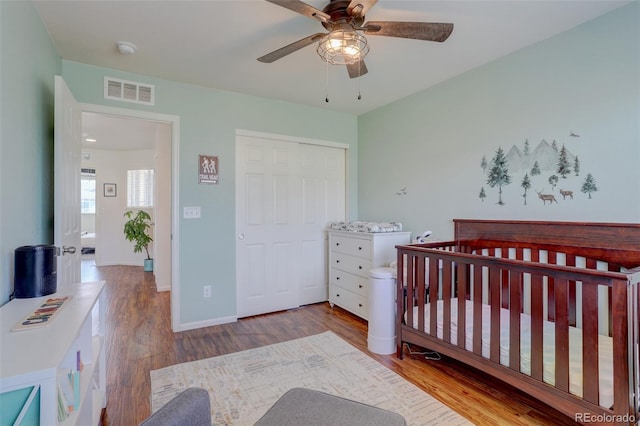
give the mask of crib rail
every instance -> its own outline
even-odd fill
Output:
[[[591,252],[584,256],[584,252],[547,244],[538,246],[521,243],[473,240],[402,246],[398,246],[397,313],[398,356],[402,358],[402,341],[415,343],[464,361],[524,390],[571,416],[584,412],[605,416],[626,416],[631,425],[639,420],[638,316],[640,269],[626,270],[621,265],[602,262]],[[600,334],[610,336],[613,343],[613,403],[611,407],[600,407],[598,347]],[[571,328],[579,330],[582,341],[582,396],[570,392],[569,338]],[[543,353],[544,321],[553,322],[555,343],[553,385],[544,380]],[[524,312],[530,317],[530,371],[521,372],[521,316]],[[501,313],[506,309],[508,313],[508,362],[501,362],[500,343]],[[483,355],[483,327],[489,327],[489,355]],[[451,332],[452,311],[455,307],[458,314],[453,318],[458,324],[455,339]],[[482,305],[488,305],[490,312],[489,324],[483,324]],[[472,347],[466,348],[467,328],[463,325],[471,323]],[[467,318],[467,301],[473,304],[472,318]],[[442,320],[442,331],[439,337],[437,328],[438,314]],[[429,329],[425,329],[425,317],[428,305]]]

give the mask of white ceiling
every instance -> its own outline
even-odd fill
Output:
[[[263,0],[127,0],[84,0],[80,1],[44,0],[34,2],[60,56],[67,60],[127,71],[234,92],[282,100],[359,115],[417,92],[519,49],[550,37],[625,4],[629,0],[445,0],[380,0],[368,13],[365,20],[449,22],[456,26],[447,42],[441,43],[378,36],[367,36],[371,49],[366,59],[369,73],[357,79],[350,79],[344,66],[327,66],[315,52],[315,45],[308,46],[271,64],[258,62],[256,58],[314,33],[325,31],[319,22]],[[129,41],[138,47],[135,55],[124,56],[117,51],[116,41]],[[321,10],[328,1],[308,0],[309,4]],[[363,99],[356,99],[360,91]]]

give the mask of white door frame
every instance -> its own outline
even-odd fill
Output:
[[[180,314],[180,294],[179,271],[179,221],[180,217],[179,210],[179,150],[180,120],[179,116],[136,110],[84,103],[80,103],[81,112],[86,112],[162,122],[171,124],[172,132],[171,149],[172,165],[171,178],[172,182],[171,221],[171,294],[171,319],[172,329],[174,332],[181,331]]]

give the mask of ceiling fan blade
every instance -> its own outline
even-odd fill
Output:
[[[266,63],[271,63],[279,59],[311,44],[318,41],[326,35],[325,33],[317,33],[299,40],[281,48],[267,54],[257,59],[258,61]]]
[[[368,71],[366,65],[363,60],[360,61],[352,64],[348,64],[346,65],[348,73],[350,78],[356,78],[361,76],[367,73]]]
[[[348,14],[354,17],[364,17],[368,10],[376,4],[378,0],[352,0],[348,6],[347,9]]]
[[[321,22],[328,22],[331,17],[327,14],[299,0],[265,0],[298,13]]]
[[[368,35],[376,35],[414,39],[430,41],[443,42],[449,37],[453,30],[453,24],[449,23],[404,22],[382,21],[369,21],[361,28]]]

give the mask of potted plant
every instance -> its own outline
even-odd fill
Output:
[[[130,211],[125,212],[124,216],[128,218],[124,225],[124,234],[127,240],[134,243],[134,253],[138,253],[145,249],[147,257],[144,261],[144,271],[153,271],[153,260],[150,256],[148,248],[149,244],[153,241],[148,232],[151,227],[151,218],[149,214],[142,210],[138,210],[137,213]]]

